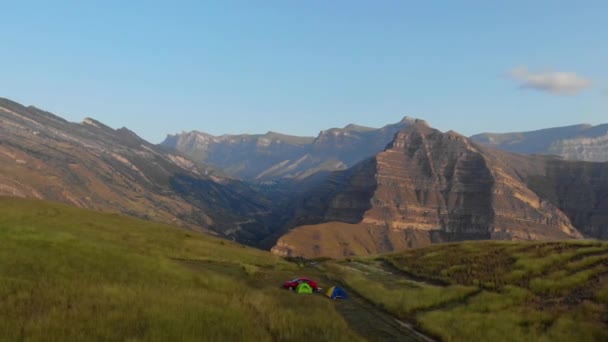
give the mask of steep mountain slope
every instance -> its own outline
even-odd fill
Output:
[[[221,168],[231,175],[244,179],[261,181],[283,178],[292,178],[301,179],[320,171],[331,171],[345,169],[364,159],[372,156],[383,149],[393,138],[395,133],[417,120],[406,117],[398,123],[376,129],[354,125],[322,131],[316,138],[290,136],[272,132],[261,135],[230,135],[214,136],[196,131],[168,136],[161,145],[170,148],[175,149],[196,160]]]
[[[174,152],[169,152],[145,141],[125,128],[114,130],[92,119],[87,119],[81,124],[71,123],[50,113],[31,107],[26,107],[5,99],[0,99],[0,195],[44,199],[62,202],[81,207],[123,213],[138,217],[179,224],[190,227],[208,229],[221,233],[238,230],[241,222],[255,221],[259,214],[266,211],[263,198],[254,192],[244,183],[220,176],[210,168],[198,165]]]
[[[553,181],[550,165],[561,161],[545,157],[518,155],[490,149],[473,143],[468,139],[454,132],[442,133],[421,122],[401,131],[385,151],[349,170],[336,173],[309,195],[300,207],[300,223],[308,225],[294,229],[279,240],[273,250],[278,254],[313,256],[325,255],[337,256],[354,254],[363,249],[369,253],[374,253],[424,245],[434,242],[479,239],[541,240],[579,238],[583,236],[575,227],[577,210],[571,218],[559,209],[564,199],[550,200],[540,196],[529,186],[530,182]],[[577,170],[589,163],[574,163]],[[582,231],[594,230],[581,223]],[[324,229],[314,224],[324,222]],[[561,191],[562,196],[568,196],[567,191]],[[350,223],[350,226],[332,222]]]
[[[565,161],[557,160],[549,160],[545,165],[545,172],[541,175],[530,175],[527,180],[529,187],[545,199],[558,207],[568,216],[575,227],[587,237],[608,240],[608,162],[600,163]]]
[[[608,161],[608,124],[594,126],[590,125],[578,125],[545,129],[527,132],[503,133],[485,133],[472,136],[471,140],[493,147],[517,153],[536,154],[549,154],[561,156],[566,159],[601,162]]]

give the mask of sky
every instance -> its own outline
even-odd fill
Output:
[[[270,131],[312,136],[324,129],[355,123],[376,128],[396,122],[406,115],[421,118],[440,130],[454,130],[466,135],[484,132],[520,131],[580,123],[608,123],[608,1],[509,0],[499,1],[283,0],[151,1],[0,1],[0,96],[50,111],[77,123],[90,116],[114,128],[127,127],[155,144],[169,134],[198,129],[212,134],[263,133]]]

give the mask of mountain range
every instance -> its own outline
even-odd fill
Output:
[[[272,132],[261,135],[235,135],[213,136],[197,131],[170,136],[160,145],[150,144],[126,128],[113,129],[89,117],[81,123],[73,123],[34,107],[26,107],[6,99],[0,99],[0,195],[57,201],[80,207],[125,214],[156,221],[168,222],[272,250],[281,255],[313,257],[379,253],[442,242],[478,239],[518,240],[544,240],[589,238],[608,239],[608,163],[571,160],[565,153],[546,152],[560,141],[571,141],[568,146],[585,143],[594,135],[596,153],[586,152],[584,159],[601,155],[601,127],[577,126],[506,135],[483,134],[468,138],[452,131],[443,133],[429,126],[425,121],[406,117],[400,122],[377,129],[354,125],[322,131],[317,137],[295,137]],[[505,151],[515,146],[528,147],[522,154]],[[573,148],[583,152],[591,149]]]
[[[302,179],[321,171],[332,171],[346,169],[384,149],[398,131],[419,120],[405,116],[400,122],[377,129],[351,124],[341,128],[334,128],[321,131],[317,137],[306,137],[292,136],[273,132],[257,135],[229,135],[215,136],[195,131],[168,136],[160,145],[182,152],[196,161],[213,165],[233,176],[248,180],[262,181],[280,178]]]
[[[341,128],[334,128],[322,131],[315,137],[295,136],[272,132],[255,135],[248,134],[215,136],[199,131],[191,131],[167,136],[161,145],[165,147],[179,151],[193,160],[215,166],[232,176],[251,181],[264,181],[280,179],[301,179],[320,171],[333,171],[346,169],[384,149],[398,131],[420,120],[406,116],[398,123],[387,125],[378,129],[351,124]],[[601,162],[608,161],[608,124],[594,126],[587,124],[544,129],[535,131],[507,133],[484,133],[471,136],[472,141],[506,151],[525,154],[546,154],[560,156],[564,159]]]

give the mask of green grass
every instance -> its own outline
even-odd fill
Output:
[[[607,305],[608,305],[608,287],[607,287],[600,289],[596,294],[596,299],[601,302]]]
[[[372,262],[368,257],[362,262],[352,259],[324,265],[325,270],[335,278],[347,284],[371,301],[397,316],[413,321],[426,332],[447,341],[587,341],[608,339],[608,243],[593,241],[569,241],[565,242],[476,242],[438,245],[375,257]]]
[[[608,262],[608,253],[607,254],[589,256],[581,259],[578,261],[574,261],[566,264],[565,267],[568,271],[575,271],[581,269],[587,268],[597,264],[604,263]]]
[[[269,341],[326,340],[324,341],[358,340],[330,302],[319,296],[298,296],[278,288],[281,281],[297,272],[296,266],[268,253],[226,241],[164,225],[42,202],[0,198],[0,332],[5,340],[55,341],[74,340],[121,340],[144,341],[188,340],[205,341],[236,340]]]
[[[567,295],[575,289],[583,287],[595,276],[608,271],[607,267],[603,266],[596,267],[567,275],[565,271],[558,271],[545,277],[541,277],[535,278],[530,281],[529,287],[533,292],[542,295],[557,297]]]
[[[334,263],[329,263],[323,266],[325,271],[335,280],[346,284],[351,288],[363,295],[369,300],[380,305],[397,316],[404,317],[415,311],[426,309],[447,303],[457,301],[461,301],[477,289],[458,285],[443,288],[429,285],[412,282],[400,282],[395,286],[379,281],[378,277],[369,277],[351,268]]]
[[[501,295],[484,293],[466,304],[468,305],[442,310],[437,310],[424,313],[416,318],[429,333],[439,336],[446,341],[464,341],[468,340],[483,341],[597,341],[606,339],[606,331],[604,326],[588,319],[593,316],[588,313],[597,311],[598,307],[591,309],[586,309],[582,312],[557,314],[546,310],[535,310],[528,307],[522,302],[507,300]]]
[[[299,274],[303,268],[269,253],[197,233],[111,214],[103,214],[50,203],[0,198],[0,330],[2,339],[42,341],[86,340],[127,340],[138,341],[193,340],[296,341],[300,340],[343,341],[360,339],[337,311],[334,303],[321,296],[300,296],[278,288],[281,282]],[[583,341],[608,339],[608,244],[588,241],[541,243],[483,242],[439,245],[381,256],[322,262],[319,267],[328,278],[344,284],[395,316],[414,322],[423,330],[446,341],[485,340]]]

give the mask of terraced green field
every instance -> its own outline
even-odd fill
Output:
[[[589,241],[540,243],[480,242],[440,245],[372,258],[354,259],[323,264],[323,268],[332,278],[346,284],[367,298],[400,318],[411,322],[424,331],[443,340],[450,341],[474,340],[479,341],[583,341],[608,340],[608,243]]]
[[[360,340],[335,308],[335,304],[321,296],[299,296],[279,288],[281,282],[299,273],[298,267],[266,252],[196,233],[164,225],[42,202],[0,198],[0,339],[11,341],[87,341],[91,340],[178,341],[345,341]]]

